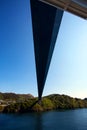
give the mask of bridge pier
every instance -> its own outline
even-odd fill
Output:
[[[34,47],[35,56],[36,70],[37,77],[38,91],[38,99],[40,102],[42,95],[43,91],[45,84],[45,83],[49,68],[52,56],[56,41],[57,36],[59,31],[59,29],[61,22],[63,14],[63,11],[58,9],[54,7],[44,3],[38,0],[30,0],[31,8],[32,24],[33,31]]]

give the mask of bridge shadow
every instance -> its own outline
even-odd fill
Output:
[[[39,104],[41,104],[41,100],[39,100],[37,99],[29,108],[31,111],[33,107],[37,104],[41,105]]]
[[[38,102],[38,100],[34,102],[29,108],[32,109]]]

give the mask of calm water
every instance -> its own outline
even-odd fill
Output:
[[[75,110],[59,111],[54,111],[39,113],[35,113],[19,114],[0,114],[0,130],[87,130],[87,109],[79,109]]]

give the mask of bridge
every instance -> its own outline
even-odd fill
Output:
[[[45,84],[46,79],[48,72],[51,60],[55,45],[61,23],[62,18],[64,10],[65,11],[67,11],[78,16],[82,18],[87,19],[87,0],[30,0],[31,7],[32,25],[33,34],[34,44],[35,59],[36,67],[37,80],[38,90],[38,97],[40,101],[42,96],[42,95]]]

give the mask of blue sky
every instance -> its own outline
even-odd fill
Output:
[[[30,93],[37,97],[37,88],[36,73],[35,66],[34,53],[33,44],[32,27],[31,20],[30,5],[29,0],[0,0],[0,91],[3,92],[27,93]],[[82,98],[87,97],[87,21],[78,17],[65,12],[62,21],[58,37],[57,38],[56,44],[49,71],[48,75],[43,94],[44,95],[53,94],[51,93],[66,94],[75,97],[77,97]]]

